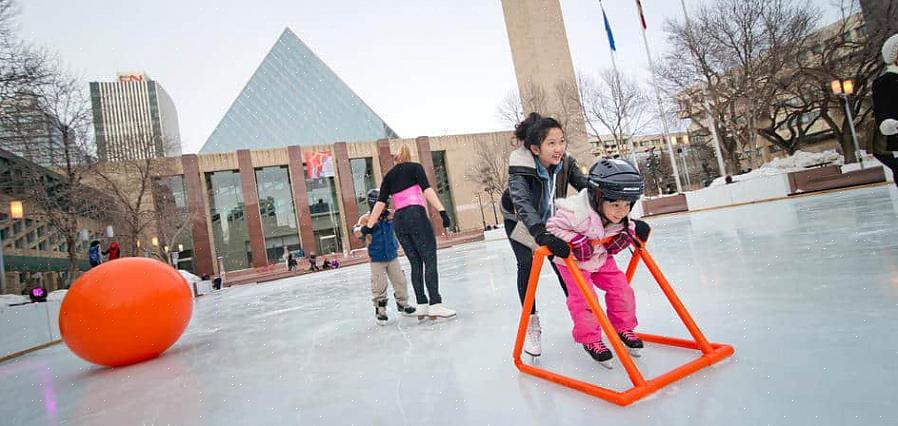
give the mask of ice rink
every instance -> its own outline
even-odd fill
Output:
[[[382,327],[375,324],[367,264],[264,284],[236,287],[196,299],[193,321],[181,339],[160,358],[126,368],[106,369],[85,363],[60,344],[0,364],[0,425],[283,425],[587,425],[896,425],[898,419],[898,194],[892,185],[654,219],[650,251],[709,340],[734,345],[734,357],[686,378],[626,408],[517,372],[511,356],[520,308],[516,292],[514,259],[506,240],[463,245],[439,251],[441,286],[445,304],[460,311],[456,320],[433,324],[406,317]],[[613,371],[599,367],[571,338],[571,323],[555,275],[546,267],[538,296],[543,326],[543,355],[536,362],[542,367],[620,390],[630,385],[618,361]],[[643,266],[634,281],[641,332],[689,337]],[[637,365],[647,378],[660,374],[696,356],[697,352],[648,345]],[[391,299],[390,314],[395,319],[395,305]]]

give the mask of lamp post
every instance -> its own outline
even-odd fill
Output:
[[[852,114],[849,102],[849,95],[853,94],[854,90],[853,85],[853,81],[849,79],[850,80],[833,80],[831,83],[831,89],[834,94],[842,98],[844,102],[845,115],[848,122],[856,157],[861,169],[864,169],[863,159],[861,156]]]
[[[477,192],[476,195],[477,200],[480,208],[480,211],[482,218],[483,227],[485,230],[487,226],[485,220],[485,216],[483,210],[483,206],[480,192]]]
[[[5,267],[5,259],[3,251],[4,242],[0,239],[0,294],[4,294],[7,290],[6,286]],[[22,219],[24,210],[22,201],[10,201],[10,223],[16,219]]]

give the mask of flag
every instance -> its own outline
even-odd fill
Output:
[[[610,24],[603,8],[602,9],[604,24],[608,39],[610,47],[613,52],[616,52],[616,48],[614,39]]]
[[[647,26],[642,6],[640,0],[636,0],[637,7],[639,12],[642,27],[645,31],[647,28]]]

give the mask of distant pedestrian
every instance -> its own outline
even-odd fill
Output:
[[[95,240],[90,243],[88,254],[88,258],[91,268],[95,267],[102,263],[102,256],[101,252],[100,241]]]

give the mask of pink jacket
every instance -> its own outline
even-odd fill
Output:
[[[601,216],[590,206],[588,190],[584,189],[577,194],[555,202],[556,212],[547,222],[546,228],[548,232],[570,243],[577,233],[593,240],[598,240],[622,232],[624,226],[620,224],[609,224],[607,228],[603,226]],[[607,253],[602,245],[596,245],[591,257],[585,261],[576,261],[581,270],[592,272],[597,272],[607,259]],[[564,260],[557,257],[553,261],[564,266]]]

